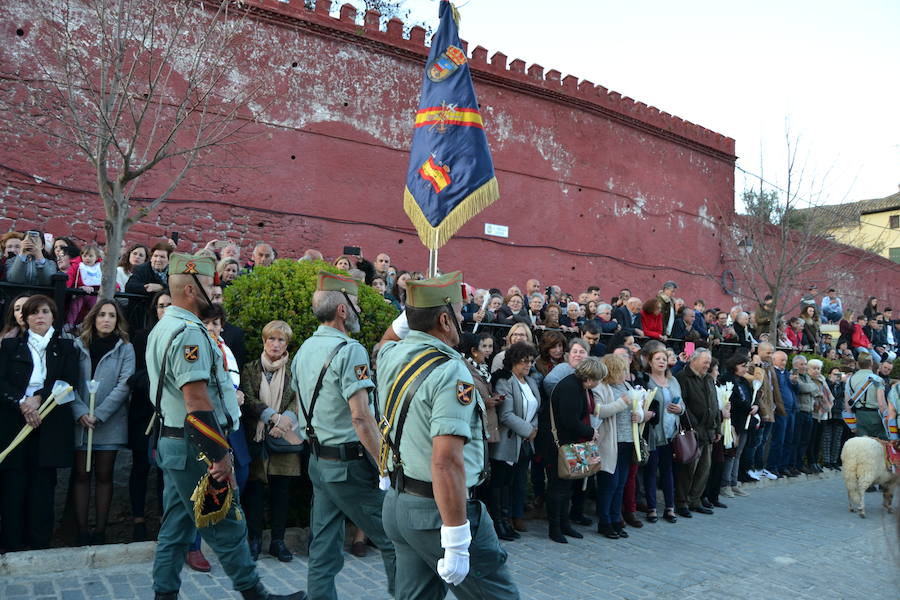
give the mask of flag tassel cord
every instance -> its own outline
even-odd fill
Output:
[[[496,177],[492,178],[471,194],[451,211],[437,227],[431,225],[408,188],[404,191],[404,209],[418,233],[421,243],[431,250],[435,250],[443,245],[470,219],[492,204],[499,196],[499,189]]]

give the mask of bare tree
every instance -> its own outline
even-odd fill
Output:
[[[831,232],[845,222],[837,206],[827,206],[827,177],[818,180],[808,175],[799,154],[800,143],[787,131],[785,137],[787,156],[783,186],[775,186],[759,176],[757,189],[745,189],[743,193],[744,214],[736,214],[721,236],[723,261],[733,266],[722,275],[722,284],[728,293],[762,306],[767,295],[772,297],[771,324],[769,328],[770,340],[776,341],[779,319],[797,309],[811,283],[823,290],[832,285],[852,286],[853,274],[878,257],[871,252],[873,240],[868,240],[868,250],[858,248],[853,240],[846,240],[841,244],[835,242]]]
[[[41,0],[20,3],[24,18],[29,17],[40,37],[33,52],[21,62],[35,67],[36,74],[4,73],[6,80],[16,82],[0,96],[8,126],[25,126],[84,157],[95,174],[97,189],[105,211],[106,256],[100,294],[105,298],[113,296],[121,243],[130,227],[153,211],[168,198],[194,166],[214,149],[240,142],[253,133],[248,128],[265,107],[264,96],[270,85],[262,74],[253,82],[232,79],[242,51],[241,40],[252,32],[253,22],[242,3],[229,0],[192,1],[96,0]],[[153,182],[138,189],[153,170]]]

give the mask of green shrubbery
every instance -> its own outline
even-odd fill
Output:
[[[316,285],[317,273],[321,270],[337,273],[344,273],[340,269],[321,261],[306,261],[300,262],[285,259],[275,261],[270,267],[257,267],[250,273],[239,277],[225,289],[224,294],[229,321],[245,330],[248,357],[257,357],[262,351],[261,331],[269,321],[278,319],[286,321],[293,329],[294,335],[289,350],[292,354],[318,328],[318,323],[311,310],[311,299]],[[381,338],[384,331],[398,313],[376,292],[368,286],[361,284],[358,299],[362,313],[360,333],[352,335],[370,351]]]

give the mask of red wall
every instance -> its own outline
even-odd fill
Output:
[[[502,198],[469,223],[439,253],[442,270],[462,269],[469,283],[503,288],[535,276],[575,292],[597,282],[606,297],[627,286],[640,296],[656,291],[668,278],[680,282],[679,296],[729,304],[718,282],[722,270],[734,267],[724,256],[717,226],[733,218],[734,141],[595,85],[533,66],[476,48],[469,51]],[[427,50],[422,29],[413,29],[412,40],[403,40],[398,20],[379,32],[375,15],[366,15],[364,28],[354,23],[349,10],[334,20],[321,0],[318,13],[303,9],[301,0],[286,4],[262,0],[257,33],[246,40],[246,60],[235,74],[235,81],[265,74],[274,78],[277,97],[254,138],[216,158],[230,168],[194,170],[163,207],[132,229],[128,240],[152,241],[173,229],[195,245],[216,236],[239,240],[247,258],[256,240],[271,241],[281,256],[297,256],[312,246],[333,257],[346,245],[360,245],[368,257],[385,250],[401,268],[425,270],[428,258],[401,207],[409,139]],[[22,131],[4,131],[0,146],[0,177],[5,185],[0,213],[0,231],[42,225],[57,236],[71,231],[79,239],[103,239],[101,200],[89,191],[93,184],[89,166],[76,155]],[[12,0],[0,6],[0,65],[15,77],[26,77],[42,50],[27,1]],[[853,281],[853,291],[888,298],[899,281],[897,269],[885,260],[880,274]],[[508,240],[483,235],[485,222],[510,226]],[[161,171],[140,189],[149,196],[163,188],[166,173]]]

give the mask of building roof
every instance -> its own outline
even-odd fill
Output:
[[[798,210],[798,213],[815,213],[827,210],[834,219],[834,226],[858,225],[861,215],[877,213],[893,210],[900,210],[900,190],[898,192],[884,198],[864,200],[837,205],[824,206]]]

